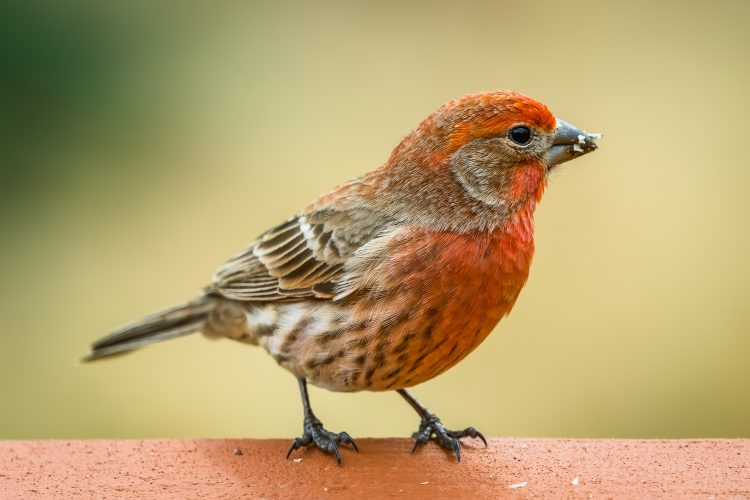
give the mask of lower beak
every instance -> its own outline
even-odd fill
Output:
[[[548,169],[598,149],[595,141],[601,138],[603,134],[590,134],[584,131],[578,129],[572,125],[562,120],[558,119],[554,132],[552,145],[547,150],[543,156],[548,168]]]

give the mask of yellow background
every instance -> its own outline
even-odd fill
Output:
[[[476,426],[488,435],[662,437],[750,436],[750,212],[747,116],[750,111],[749,2],[511,2],[236,3],[51,3],[6,7],[0,19],[0,156],[0,438],[159,437],[163,436],[292,437],[301,431],[301,411],[295,380],[258,348],[193,336],[91,366],[76,363],[91,342],[118,325],[193,295],[208,282],[214,270],[266,228],[286,219],[322,191],[380,165],[403,136],[443,102],[469,92],[500,88],[520,90],[546,103],[554,113],[584,129],[606,133],[599,151],[562,167],[553,177],[537,216],[537,253],[530,279],[513,313],[478,350],[450,372],[414,390],[451,427]],[[330,429],[362,436],[409,435],[418,425],[416,414],[394,393],[334,394],[312,389],[313,408]]]

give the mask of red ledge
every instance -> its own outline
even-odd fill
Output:
[[[286,461],[285,457],[290,440],[148,440],[0,441],[0,498],[216,498],[361,497],[443,498],[447,497],[502,498],[597,498],[606,497],[629,498],[659,497],[680,498],[750,498],[750,440],[591,440],[492,438],[487,449],[471,440],[464,445],[461,464],[432,442],[412,455],[410,439],[360,439],[360,453],[342,448],[343,466],[337,466],[333,458],[315,449],[297,451]]]

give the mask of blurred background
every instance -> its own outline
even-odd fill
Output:
[[[413,391],[451,427],[476,426],[487,435],[593,437],[750,437],[750,195],[746,128],[750,82],[750,2],[448,2],[351,3],[5,2],[0,13],[0,232],[0,438],[199,437],[294,437],[301,431],[301,409],[295,379],[258,348],[194,336],[162,344],[125,357],[89,365],[78,364],[91,342],[116,326],[195,295],[220,265],[268,227],[286,219],[322,191],[381,165],[400,139],[443,102],[472,91],[513,88],[543,101],[557,115],[587,130],[606,133],[599,151],[558,170],[537,213],[537,254],[529,281],[513,313],[477,351],[444,375]],[[362,436],[408,436],[419,424],[411,409],[394,393],[334,394],[312,388],[312,406],[330,429]]]

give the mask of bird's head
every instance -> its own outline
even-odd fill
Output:
[[[394,151],[391,162],[406,160],[409,164],[450,175],[451,180],[471,199],[490,207],[504,207],[510,210],[531,197],[540,199],[549,171],[558,165],[597,149],[596,141],[600,134],[589,134],[554,116],[545,105],[526,96],[512,91],[492,91],[468,95],[445,104],[423,122]]]

